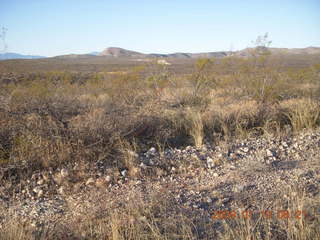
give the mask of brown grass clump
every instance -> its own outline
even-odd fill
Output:
[[[282,102],[281,105],[285,110],[285,114],[288,118],[294,131],[299,131],[306,128],[308,129],[312,129],[319,125],[320,121],[320,104],[317,102],[309,98],[309,99],[302,98],[302,99],[293,99],[286,101]]]

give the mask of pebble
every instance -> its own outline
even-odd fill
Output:
[[[212,158],[208,157],[207,157],[206,161],[208,169],[209,168],[213,168],[214,166],[214,162]]]
[[[92,177],[90,178],[86,181],[86,184],[87,186],[95,183],[95,181]]]
[[[273,152],[269,149],[267,149],[266,152],[267,157],[273,157],[274,156]]]
[[[152,155],[156,154],[156,149],[153,147],[151,147],[148,151],[147,153],[152,154]]]
[[[37,184],[40,185],[44,184],[44,179],[41,179],[37,181]]]
[[[112,179],[111,176],[107,175],[105,178],[105,180],[107,183],[111,182]]]
[[[69,176],[69,171],[67,169],[63,168],[63,170],[62,168],[60,172],[61,176],[61,177],[65,178]]]
[[[121,171],[121,175],[124,177],[126,177],[128,171],[126,169]]]
[[[248,147],[244,147],[243,149],[242,147],[242,150],[244,153],[248,153],[249,152],[249,148]]]
[[[38,185],[37,187],[33,188],[33,192],[37,193],[41,191],[41,189]]]

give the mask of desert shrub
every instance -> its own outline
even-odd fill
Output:
[[[183,88],[178,91],[174,93],[174,99],[171,105],[175,107],[191,107],[206,108],[210,103],[211,102],[210,95],[194,95],[192,89],[188,88]]]
[[[2,113],[0,112],[0,159],[0,165],[2,164],[6,164],[9,162],[10,154],[10,153],[12,149],[12,138],[13,132],[13,123],[14,122],[10,121],[10,117],[8,114]]]
[[[156,99],[161,100],[162,95],[165,88],[168,88],[171,84],[171,86],[175,84],[174,83],[171,78],[172,78],[172,74],[168,71],[168,68],[164,65],[159,64],[156,62],[151,62],[151,63],[148,67],[148,69],[145,80],[144,80],[147,86],[147,87],[151,89],[152,94]]]
[[[38,82],[33,82],[29,85],[21,87],[18,87],[12,91],[11,96],[11,103],[19,105],[28,104],[28,101],[30,105],[35,104],[40,104],[45,102],[48,98],[52,96],[53,92],[50,90],[52,87],[49,82],[44,81],[40,81]]]
[[[26,165],[30,167],[34,170],[37,169],[41,169],[51,167],[57,167],[61,165],[66,163],[71,160],[72,147],[70,143],[62,140],[60,137],[56,138],[53,136],[50,138],[45,138],[41,136],[29,132],[25,132],[14,137],[13,142],[13,147],[10,158],[10,162],[15,163],[19,165]]]
[[[214,64],[213,60],[207,59],[199,59],[196,63],[195,70],[191,76],[190,81],[192,89],[192,95],[195,97],[204,96],[210,93],[210,91],[215,85],[216,79],[215,81],[214,75],[210,72],[210,68],[212,68],[213,62]]]
[[[256,100],[261,103],[264,103],[272,101],[278,101],[280,97],[281,91],[282,89],[283,91],[283,83],[279,73],[275,72],[271,72],[261,71],[262,72],[257,72],[253,74],[249,74],[249,75],[245,77],[243,84],[244,88],[244,92],[250,97],[255,100]]]

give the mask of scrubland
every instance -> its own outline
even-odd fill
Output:
[[[89,167],[101,162],[104,168],[116,172],[126,170],[128,179],[152,179],[152,174],[141,174],[135,155],[146,152],[153,146],[157,152],[162,153],[167,149],[182,149],[188,146],[200,149],[205,145],[222,146],[238,140],[278,137],[282,138],[293,137],[302,132],[316,130],[320,124],[320,64],[315,63],[300,67],[285,66],[267,56],[248,58],[228,57],[220,60],[210,59],[199,59],[190,70],[185,73],[176,74],[168,67],[153,63],[132,66],[120,71],[79,72],[69,71],[43,71],[23,73],[5,72],[0,75],[0,179],[9,198],[21,182],[32,177],[36,173],[72,168],[76,165]],[[196,211],[186,213],[161,195],[151,193],[149,201],[134,195],[121,209],[104,206],[96,212],[84,214],[80,217],[54,226],[43,228],[41,233],[36,234],[14,218],[0,231],[1,239],[186,239],[210,239],[213,223],[202,218]],[[262,219],[221,220],[225,232],[214,238],[223,239],[315,239],[320,236],[314,224],[308,224],[302,220],[284,223],[279,220],[263,220]],[[298,209],[306,200],[303,194],[297,196],[291,190],[287,199],[276,203],[279,208],[291,205]],[[171,165],[160,161],[159,166],[165,174],[169,174]],[[217,165],[224,165],[227,160],[221,160]],[[319,195],[312,200],[319,204]],[[297,185],[297,192],[304,192]],[[103,216],[99,217],[99,212],[104,212]],[[319,163],[319,157],[314,161]]]

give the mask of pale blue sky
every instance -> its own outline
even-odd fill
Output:
[[[273,47],[295,47],[320,46],[320,0],[271,0],[267,1],[251,0],[138,0],[131,1],[127,0],[0,0],[0,25],[8,28],[6,40],[8,47],[7,51],[12,52],[50,56],[72,53],[85,53],[93,51],[100,51],[109,46],[121,47],[147,53],[196,52],[228,50],[237,50],[249,46],[254,39],[268,31]]]

